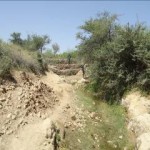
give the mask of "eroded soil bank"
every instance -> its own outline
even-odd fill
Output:
[[[125,125],[125,111],[119,106],[110,106],[105,103],[96,102],[91,98],[80,90],[80,86],[87,82],[82,77],[82,72],[71,76],[60,76],[50,71],[45,76],[39,77],[32,74],[21,72],[14,72],[15,83],[7,82],[0,86],[0,118],[1,116],[0,125],[0,150],[54,150],[54,138],[57,134],[57,138],[61,140],[59,146],[59,150],[89,150],[94,149],[98,150],[101,149],[105,150],[118,149],[129,149],[133,146],[130,142]]]
[[[129,120],[128,127],[134,134],[136,138],[136,149],[139,150],[150,150],[150,97],[142,96],[142,94],[138,91],[131,91],[123,100],[122,98],[122,103],[125,107],[128,113]]]

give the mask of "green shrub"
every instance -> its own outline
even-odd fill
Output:
[[[4,76],[9,73],[11,69],[18,69],[30,71],[36,74],[42,73],[46,70],[44,70],[42,65],[40,64],[38,59],[37,56],[37,52],[30,52],[26,50],[25,50],[19,46],[12,44],[7,44],[3,42],[1,42],[0,45],[0,75],[3,76]]]
[[[150,91],[150,32],[148,28],[141,24],[136,24],[131,26],[128,24],[125,26],[121,26],[116,23],[117,16],[105,12],[97,17],[96,19],[91,19],[88,21],[86,21],[84,25],[80,27],[84,32],[78,34],[78,38],[81,38],[81,43],[78,48],[79,48],[79,52],[81,56],[83,56],[84,60],[91,65],[91,70],[92,74],[91,78],[91,82],[94,92],[97,92],[100,97],[112,103],[117,101],[119,102],[125,91],[135,85],[139,86],[143,90]]]
[[[5,58],[4,56],[0,58],[0,77],[4,77],[6,74],[10,74],[11,63],[9,58],[6,56]]]

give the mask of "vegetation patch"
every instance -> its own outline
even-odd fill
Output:
[[[112,103],[115,101],[119,102],[123,95],[126,90],[132,88],[130,87],[134,85],[145,91],[150,92],[150,31],[148,27],[138,22],[134,25],[128,24],[124,26],[119,24],[117,15],[108,13],[109,12],[105,12],[98,15],[98,16],[87,21],[81,26],[80,25],[81,32],[76,35],[81,41],[80,45],[78,46],[80,55],[84,58],[85,62],[90,64],[91,68],[91,81],[92,79],[91,86],[93,87],[93,91],[98,93],[101,99],[104,99]]]
[[[21,70],[28,71],[32,72],[36,74],[44,73],[44,72],[46,69],[46,67],[43,62],[42,57],[40,53],[26,50],[19,46],[20,45],[8,44],[6,43],[1,41],[0,44],[0,77],[4,78],[5,77],[9,75],[11,71],[11,69],[16,69]]]
[[[125,148],[129,150],[130,150],[134,149],[133,145],[133,141],[131,136],[129,136],[129,132],[126,128],[126,116],[125,111],[121,106],[117,105],[110,105],[104,102],[99,101],[95,100],[93,102],[93,98],[91,96],[87,96],[83,91],[77,91],[78,99],[77,105],[80,107],[83,106],[83,110],[88,110],[86,111],[85,111],[86,125],[84,131],[77,130],[73,131],[68,131],[66,135],[66,140],[62,143],[62,147],[66,149],[74,150],[75,149],[81,150],[85,149],[88,150],[95,149],[100,150],[98,149],[107,150],[112,150],[114,149],[121,150]],[[95,117],[94,117],[90,114],[95,114]]]

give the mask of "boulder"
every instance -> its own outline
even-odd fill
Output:
[[[131,120],[129,123],[128,128],[132,130],[132,132],[133,130],[136,136],[140,136],[142,134],[146,132],[150,132],[150,114],[145,114],[138,116],[132,119]]]
[[[150,150],[150,132],[146,133],[144,133],[137,138],[136,143],[136,149],[139,150]]]
[[[0,102],[5,102],[6,100],[6,98],[2,97],[4,98],[0,98]]]

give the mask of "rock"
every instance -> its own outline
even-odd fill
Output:
[[[13,133],[13,132],[14,131],[10,130],[6,132],[6,135],[9,135]]]
[[[69,128],[72,124],[71,122],[65,122],[64,126],[65,128]]]
[[[69,109],[70,107],[70,105],[68,103],[66,106],[66,109]]]
[[[129,124],[128,127],[128,128],[133,130],[136,136],[140,136],[142,133],[149,132],[150,130],[150,114],[144,114],[139,116],[138,116],[132,119]]]
[[[81,141],[82,140],[78,139],[78,142],[81,143]]]
[[[114,143],[111,141],[107,141],[107,143],[112,144],[110,143]]]
[[[66,128],[69,128],[69,125],[68,124],[64,124],[65,129]]]
[[[7,124],[9,124],[10,120],[6,120],[5,124],[4,122],[5,126]],[[3,128],[3,127],[2,126],[2,128]]]
[[[0,109],[4,108],[3,107],[0,103]]]
[[[136,141],[136,149],[141,150],[150,150],[150,132],[146,133],[145,133],[139,136]]]
[[[8,92],[6,90],[6,88],[2,87],[1,89],[0,87],[0,92],[4,93]]]
[[[27,123],[29,122],[25,121],[21,124],[24,125],[29,124]]]
[[[11,119],[12,114],[11,113],[7,115],[8,120],[10,117]]]
[[[122,134],[120,137],[119,135],[119,139],[122,139],[123,138]]]
[[[77,83],[77,80],[73,80],[69,82],[72,84],[73,85]]]
[[[95,120],[99,120],[99,117],[95,117]]]
[[[4,135],[4,132],[0,132],[0,136]]]
[[[41,117],[41,113],[40,111],[37,115],[40,119]]]
[[[59,99],[55,99],[55,102],[59,102]]]
[[[23,118],[21,118],[18,123],[17,127],[19,127],[22,123],[23,125]]]
[[[18,105],[17,108],[20,109],[21,107],[21,105]]]
[[[113,147],[116,148],[117,148],[117,145],[114,144]]]
[[[3,92],[3,88],[0,88],[0,92]]]
[[[85,79],[83,78],[76,83],[81,84],[85,83]]]
[[[108,144],[114,148],[117,148],[117,144],[116,146],[113,141],[107,141]]]
[[[78,123],[78,127],[81,128],[84,126],[80,123]]]
[[[123,150],[128,150],[127,147],[126,148],[125,146]]]
[[[6,98],[2,97],[4,98],[0,98],[0,102],[5,102],[6,100]]]
[[[71,119],[75,121],[77,119],[75,115],[71,116]]]
[[[89,114],[89,116],[91,119],[95,119],[96,115],[96,114],[97,113],[93,112]]]
[[[64,109],[63,112],[66,112],[66,109]]]
[[[149,110],[150,110],[149,106],[150,104],[149,97],[146,97],[138,91],[133,91],[135,92],[130,93],[123,99],[122,100],[122,105],[124,105],[126,109],[127,113],[128,111],[129,121],[128,128],[134,132],[136,140],[136,148],[134,149],[141,150],[149,150],[150,148],[150,115]]]
[[[70,129],[73,131],[75,131],[75,128]]]
[[[96,105],[95,101],[94,103],[93,101],[93,105]]]
[[[11,95],[10,93],[7,97],[8,101],[9,100],[11,99]]]
[[[52,133],[51,129],[47,129],[46,134],[46,136],[44,136],[48,139],[51,139]]]
[[[19,115],[19,110],[16,110],[14,113],[15,115]]]
[[[10,90],[14,90],[16,88],[14,87],[16,86],[12,85],[7,89]]]
[[[41,117],[42,119],[46,119],[46,115],[45,117],[44,113]]]
[[[45,141],[44,146],[47,146],[47,143]]]
[[[21,97],[22,97],[22,93],[23,95],[22,90],[21,93],[20,91],[18,95]]]
[[[11,119],[12,117],[12,120],[14,120],[16,119],[16,115],[12,115]]]
[[[18,97],[18,101],[22,100],[21,99],[21,97]]]

